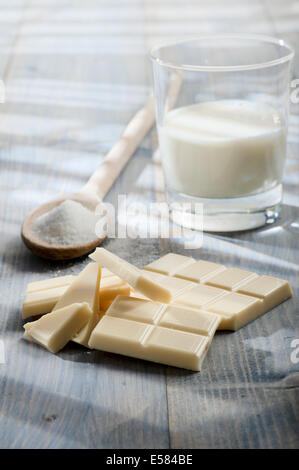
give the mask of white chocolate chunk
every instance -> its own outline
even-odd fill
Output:
[[[174,299],[180,295],[184,292],[194,287],[194,283],[183,279],[170,276],[163,275],[159,273],[155,272],[149,272],[147,273],[148,277],[158,283],[160,286],[164,287],[171,292],[172,298]]]
[[[147,350],[148,358],[152,361],[186,369],[197,371],[201,370],[202,363],[210,344],[210,340],[208,337],[182,331],[159,327],[156,327],[148,337],[145,345]]]
[[[29,340],[35,342],[44,347],[53,353],[56,353],[64,347],[71,339],[90,319],[91,313],[87,303],[75,303],[73,304],[45,315],[38,320],[24,325],[25,332],[24,337]]]
[[[69,305],[73,303],[81,303],[86,302],[89,306],[92,311],[98,313],[99,309],[99,287],[101,276],[101,267],[96,263],[91,262],[87,265],[71,284],[54,308],[56,310]]]
[[[90,258],[106,267],[122,279],[126,281],[129,285],[149,298],[153,300],[169,303],[172,298],[171,292],[167,289],[162,287],[157,283],[151,279],[139,269],[103,248],[98,248],[90,255]]]
[[[203,359],[210,343],[209,337],[202,336],[176,330],[153,326],[143,323],[111,316],[105,315],[100,321],[90,336],[89,347],[114,353],[174,366],[194,370],[200,370]]]
[[[101,267],[101,273],[102,271],[101,278],[101,279],[108,278],[106,277],[114,276],[114,273],[113,273],[109,270],[108,269],[103,267],[102,269]]]
[[[266,310],[269,310],[287,299],[292,296],[292,290],[289,283],[287,281],[277,278],[269,276],[263,275],[247,283],[242,285],[237,291],[241,293],[259,298],[263,300],[264,304]]]
[[[61,276],[28,283],[26,292],[28,293],[35,292],[43,290],[51,289],[51,288],[67,286],[71,284],[75,278],[75,276],[73,275],[68,275],[64,276]]]
[[[159,322],[160,326],[191,332],[206,336],[213,337],[217,328],[220,323],[221,319],[219,315],[201,310],[196,310],[184,307],[183,306],[169,305],[166,308]]]
[[[78,276],[69,275],[69,276],[58,277],[28,284],[23,305],[23,319],[32,316],[42,315],[48,313],[53,309],[60,298],[66,291],[69,286]],[[125,295],[129,296],[131,290],[129,285],[104,267],[101,272],[105,276],[101,278],[100,293],[100,308],[104,313],[117,295]]]
[[[200,260],[185,267],[181,268],[174,272],[174,276],[185,279],[195,282],[203,282],[207,277],[217,273],[224,270],[226,268],[222,265],[202,260]]]
[[[210,304],[205,306],[205,310],[217,313],[222,316],[222,320],[219,326],[219,330],[231,330],[235,331],[254,320],[265,312],[265,308],[263,302],[257,298],[233,292],[234,293],[228,293],[223,297]]]
[[[55,306],[59,300],[65,293],[69,286],[65,285],[60,287],[54,287],[45,291],[44,290],[26,293],[23,303],[22,312],[22,318],[25,319],[32,316],[42,315],[50,312]]]
[[[134,297],[119,296],[111,305],[106,314],[110,316],[116,316],[120,318],[125,318],[130,320],[134,320],[146,323],[156,324],[161,316],[165,306],[164,304]]]
[[[158,272],[165,275],[172,275],[179,269],[181,269],[195,262],[195,260],[186,256],[181,255],[172,253],[169,253],[165,255],[144,267],[145,270]]]
[[[91,262],[87,265],[68,288],[64,295],[59,300],[54,308],[54,311],[74,303],[81,303],[86,302],[92,314],[89,321],[72,340],[87,347],[91,332],[99,320],[100,305],[99,302],[99,291],[101,275],[101,267],[96,263]]]
[[[113,303],[91,334],[89,346],[97,349],[161,363],[194,370],[200,370],[203,359],[218,325],[221,320],[221,316],[208,312],[191,310],[184,307],[175,307],[143,299],[119,296],[115,299]]]
[[[89,343],[90,348],[98,349],[104,351],[117,353],[133,357],[138,357],[143,359],[142,354],[143,350],[142,345],[144,339],[153,328],[151,325],[135,321],[112,316],[106,314],[102,318],[93,331],[90,338]]]
[[[206,282],[207,285],[218,287],[229,290],[234,290],[238,288],[242,284],[258,276],[257,274],[237,268],[229,268],[225,270],[218,273],[214,276],[208,278]]]
[[[100,309],[104,311],[109,307],[114,299],[119,295],[130,296],[130,292],[131,290],[129,285],[124,281],[117,276],[113,275],[101,280],[100,291]]]
[[[193,308],[198,308],[202,307],[206,304],[218,298],[227,294],[227,291],[213,287],[201,284],[199,284],[179,296],[175,300],[175,304],[181,304],[186,305]]]

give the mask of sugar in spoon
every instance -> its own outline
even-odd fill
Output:
[[[120,138],[107,154],[104,160],[89,179],[82,189],[76,192],[60,196],[34,209],[24,220],[21,231],[21,236],[26,246],[35,254],[43,258],[54,260],[73,259],[89,253],[105,239],[105,234],[99,238],[95,234],[95,238],[83,244],[65,245],[53,245],[46,242],[33,230],[33,225],[36,219],[47,213],[59,205],[66,200],[70,200],[78,202],[88,209],[94,211],[101,202],[131,157],[155,122],[155,117],[153,99],[152,96],[143,108],[138,111],[126,127],[124,132]]]

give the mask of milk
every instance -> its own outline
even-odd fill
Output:
[[[279,115],[273,108],[267,105],[243,100],[220,100],[197,104],[172,110],[166,115],[162,126],[158,128],[161,154],[164,171],[169,189],[192,196],[204,198],[234,198],[263,192],[281,183],[286,149],[286,134]]]

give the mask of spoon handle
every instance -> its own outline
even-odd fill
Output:
[[[81,191],[97,196],[99,199],[103,199],[131,157],[155,122],[154,98],[151,96],[145,106],[138,111],[126,127],[124,132],[120,138],[107,154],[102,164],[100,165],[89,179]]]

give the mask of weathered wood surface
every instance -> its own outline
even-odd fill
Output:
[[[41,260],[30,254],[22,244],[19,235],[21,222],[30,209],[60,192],[78,190],[119,135],[132,114],[145,101],[150,85],[150,69],[147,54],[148,47],[157,41],[196,35],[203,32],[249,32],[280,36],[290,40],[299,53],[299,9],[297,1],[219,0],[200,1],[136,0],[68,1],[0,0],[0,74],[6,85],[7,99],[0,107],[0,226],[1,293],[0,338],[5,348],[5,363],[0,365],[0,448],[230,448],[291,448],[298,447],[299,365],[291,361],[292,340],[299,337],[298,323],[299,183],[299,103],[291,104],[289,147],[285,181],[284,205],[280,219],[275,225],[250,232],[227,235],[204,234],[203,248],[190,251],[178,240],[106,240],[105,246],[141,266],[169,250],[290,279],[295,297],[238,332],[217,334],[208,355],[202,373],[194,373],[94,351],[86,351],[73,343],[56,357],[23,340],[20,307],[27,282],[55,275],[79,272],[88,260],[54,263]],[[156,139],[154,131],[144,142],[109,194],[107,200],[116,203],[118,193],[128,193],[128,197],[148,202],[163,197],[159,169],[151,160]],[[297,57],[294,78],[299,76],[299,62]]]

